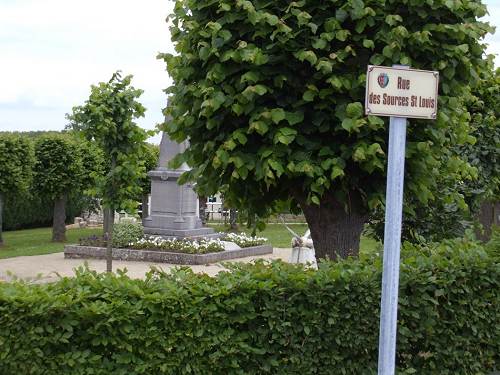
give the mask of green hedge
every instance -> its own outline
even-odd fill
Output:
[[[181,269],[170,276],[152,272],[146,280],[130,280],[126,275],[112,276],[80,270],[77,277],[46,285],[32,285],[17,283],[0,285],[0,374],[297,374],[375,374],[377,362],[381,259],[375,254],[359,261],[323,264],[318,272],[279,263],[234,266],[233,273],[222,273],[216,278],[194,274],[188,269]],[[486,374],[499,368],[500,352],[500,264],[477,243],[464,241],[446,243],[432,247],[407,247],[401,269],[400,306],[397,365],[399,374]]]
[[[3,227],[4,231],[13,230],[42,227],[47,227],[52,225],[53,215],[53,202],[49,201],[36,192],[31,193],[24,193],[16,195],[10,195],[6,196],[4,208]],[[83,210],[92,209],[95,205],[89,197],[81,195],[77,196],[70,196],[66,206],[66,223],[72,223],[75,217],[80,215]]]

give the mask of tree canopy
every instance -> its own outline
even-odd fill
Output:
[[[344,0],[324,2],[309,1],[215,0],[177,0],[172,16],[171,36],[178,54],[161,54],[175,83],[165,91],[172,96],[167,111],[172,117],[163,128],[176,140],[190,139],[190,147],[176,159],[178,163],[186,161],[193,169],[184,176],[184,180],[196,180],[201,195],[208,196],[221,189],[232,207],[245,207],[261,217],[269,214],[279,202],[290,201],[293,206],[300,205],[309,224],[318,257],[357,255],[360,234],[371,210],[384,204],[387,145],[387,120],[374,116],[364,116],[363,109],[367,65],[405,64],[415,68],[440,71],[438,116],[435,122],[410,121],[408,131],[406,181],[405,192],[426,203],[435,198],[437,176],[444,172],[454,179],[468,178],[474,172],[466,160],[450,154],[452,146],[474,141],[470,135],[469,116],[465,102],[487,64],[483,57],[485,46],[481,40],[493,28],[478,19],[486,14],[486,6],[479,1],[448,1]]]
[[[4,196],[8,193],[16,193],[19,191],[26,191],[30,185],[32,176],[33,158],[33,148],[29,140],[16,134],[0,134],[0,247],[3,243],[2,234],[2,221],[4,200]]]
[[[85,171],[77,143],[72,139],[65,135],[56,134],[42,136],[36,139],[35,144],[35,150],[34,179],[35,189],[43,195],[49,198],[54,205],[52,241],[66,241],[65,232],[66,204],[69,194],[79,191],[83,191],[83,179],[87,171]]]
[[[74,107],[72,114],[67,116],[70,122],[70,127],[92,141],[101,149],[108,161],[105,165],[105,173],[97,182],[96,190],[106,206],[127,209],[135,208],[134,198],[140,194],[140,183],[145,174],[144,162],[141,158],[149,132],[139,127],[135,121],[138,117],[143,117],[146,109],[137,99],[144,92],[131,86],[132,74],[124,77],[117,71],[108,82],[102,82],[97,85],[92,85],[89,98],[84,105]]]

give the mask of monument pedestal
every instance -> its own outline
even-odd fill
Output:
[[[179,153],[185,149],[186,143],[181,144],[171,141],[164,132],[160,146],[160,159],[158,168],[148,173],[148,175],[151,179],[151,196],[150,215],[143,219],[144,233],[152,235],[159,235],[163,237],[180,238],[213,237],[217,237],[212,228],[204,227],[198,215],[198,199],[196,194],[193,189],[191,184],[179,185],[178,180],[181,174],[189,169],[184,165],[181,169],[173,170],[168,168],[168,162]]]

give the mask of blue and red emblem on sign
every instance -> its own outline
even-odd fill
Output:
[[[377,80],[380,87],[383,88],[387,87],[387,86],[389,82],[389,78],[387,74],[386,73],[382,73],[378,76]]]

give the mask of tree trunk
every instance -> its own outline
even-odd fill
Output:
[[[491,237],[492,231],[492,227],[500,224],[500,202],[485,201],[481,205],[480,209],[476,217],[479,222],[482,226],[482,230],[476,231],[476,235],[480,241],[487,242]]]
[[[107,230],[104,234],[106,241],[107,250],[106,251],[106,272],[112,272],[112,240],[113,236],[112,235],[113,231],[114,219],[114,209],[112,208],[106,207],[104,210],[105,213],[107,210],[106,218],[104,224]]]
[[[312,204],[307,204],[306,199],[301,193],[294,194],[303,211],[310,230],[317,259],[318,258],[336,260],[339,258],[346,258],[350,256],[357,257],[359,253],[360,238],[368,215],[364,209],[362,203],[360,193],[350,192],[350,201],[346,208],[339,202],[333,198],[333,194],[326,193],[319,205]]]
[[[149,196],[148,194],[144,194],[142,197],[142,212],[141,219],[144,219],[148,217],[149,215]]]
[[[205,226],[207,222],[207,213],[206,215],[207,209],[207,197],[205,197],[199,196],[198,200],[199,204],[199,213],[200,219],[203,225]]]
[[[66,216],[66,205],[67,197],[65,193],[55,200],[54,205],[53,219],[52,234],[52,242],[62,242],[66,241],[66,234],[65,236],[66,230],[65,222]]]
[[[109,211],[107,207],[101,207],[103,215],[103,233],[105,234],[109,232],[109,227],[108,229],[109,221]]]
[[[236,209],[232,208],[229,211],[229,215],[230,227],[231,231],[237,231],[238,227],[237,222],[237,213]]]
[[[3,237],[2,233],[3,229],[3,196],[4,195],[0,194],[0,247],[3,246]]]

